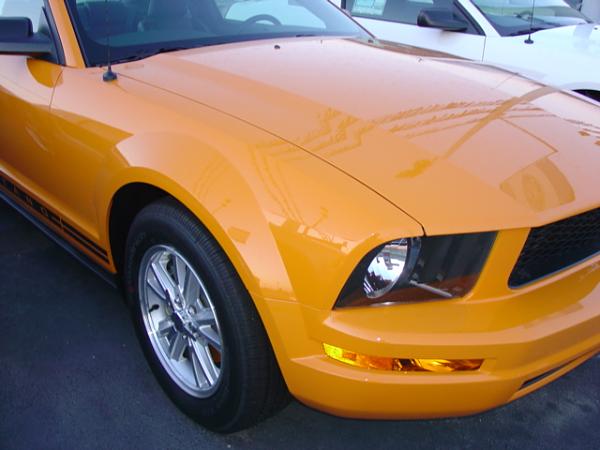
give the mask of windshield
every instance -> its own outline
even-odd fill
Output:
[[[588,23],[589,21],[584,15],[572,7],[564,0],[535,0],[535,9],[533,9],[533,0],[471,0],[482,12],[498,32],[503,36],[515,36],[529,33],[531,27],[533,32],[551,28]],[[532,9],[534,13],[532,18]]]
[[[326,0],[99,0],[66,0],[87,64],[93,66],[108,64],[107,37],[109,37],[112,63],[138,59],[160,52],[218,44],[271,38],[313,36],[347,36],[368,37],[367,33],[348,17]]]

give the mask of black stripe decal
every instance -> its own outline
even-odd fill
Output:
[[[55,226],[59,228],[65,233],[75,240],[89,251],[104,261],[109,263],[107,251],[85,236],[74,227],[68,223],[56,213],[48,209],[37,200],[31,196],[13,182],[7,178],[4,174],[0,173],[0,183],[17,201],[35,211]]]
[[[83,242],[88,246],[94,248],[98,252],[106,256],[106,252],[102,248],[92,241],[80,233],[74,228],[63,220],[62,223],[65,230],[71,234],[76,235],[77,239]]]
[[[87,243],[83,240],[76,234],[72,232],[71,232],[69,228],[63,228],[66,234],[67,234],[87,249],[94,254],[107,262],[108,262],[106,255],[97,250],[93,247],[87,245]]]

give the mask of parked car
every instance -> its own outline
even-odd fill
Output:
[[[0,196],[105,279],[123,289],[141,346],[161,387],[186,414],[211,429],[227,433],[254,424],[286,405],[289,393],[310,406],[340,416],[368,418],[424,418],[474,414],[506,403],[539,389],[600,351],[600,108],[592,101],[469,61],[429,56],[431,52],[379,42],[326,0],[255,1],[256,15],[237,20],[228,15],[238,0],[54,1],[5,2],[0,22]],[[298,7],[307,21],[285,24]]]
[[[333,0],[337,5],[347,9],[359,23],[381,39],[417,46],[487,63],[510,70],[540,82],[569,90],[574,90],[600,101],[600,26],[594,24],[584,15],[561,0],[536,0],[534,9],[533,0]]]

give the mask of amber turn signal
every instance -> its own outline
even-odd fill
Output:
[[[479,369],[483,363],[484,359],[460,359],[456,360],[442,359],[420,359],[380,357],[365,355],[353,352],[324,343],[323,347],[326,355],[336,360],[353,366],[374,369],[390,371],[407,372],[419,372],[446,373],[462,371],[475,371]]]

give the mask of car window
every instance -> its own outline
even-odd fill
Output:
[[[37,32],[40,23],[40,19],[42,15],[44,3],[43,0],[0,0],[0,15],[3,17],[28,17],[32,22],[34,32]]]
[[[290,26],[300,26],[320,29],[322,30],[326,28],[325,23],[309,10],[303,6],[287,0],[256,0],[252,1],[242,0],[236,0],[232,2],[223,15],[224,19],[244,22],[253,21],[266,24],[273,23],[277,23]]]
[[[578,10],[581,10],[582,2],[582,0],[565,0],[569,5],[570,6]]]
[[[417,25],[417,21],[420,13],[423,9],[432,9],[430,8],[451,10],[453,15],[456,20],[461,20],[467,24],[467,29],[466,33],[475,34],[479,34],[478,31],[464,13],[459,8],[453,0],[346,0],[346,9],[350,11],[353,16],[368,18],[378,19],[412,25]]]
[[[353,15],[378,18],[387,20],[416,25],[418,16],[420,11],[425,8],[429,8],[434,6],[434,0],[348,0],[347,7]]]
[[[88,65],[104,65],[107,61],[107,45],[110,41],[111,59],[114,63],[147,57],[154,53],[201,46],[270,38],[290,38],[306,36],[351,36],[370,37],[365,31],[327,0],[108,0],[66,0]]]
[[[582,13],[572,7],[565,0],[534,0],[514,0],[472,0],[499,33],[504,36],[513,36],[527,34],[531,30],[536,31],[564,26],[582,24],[590,21]]]

